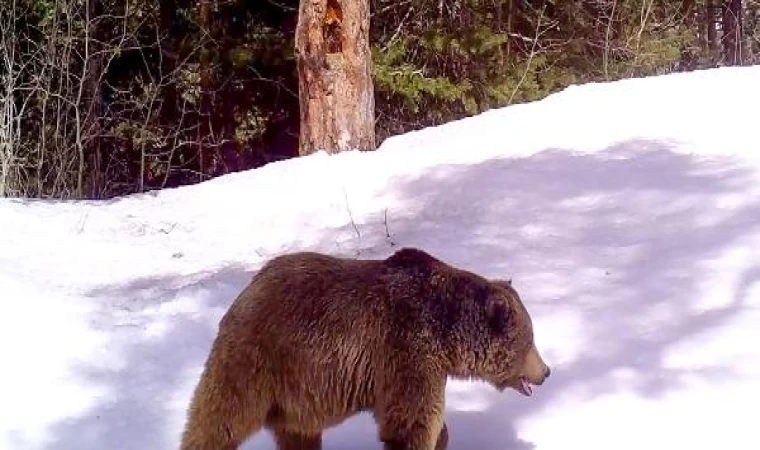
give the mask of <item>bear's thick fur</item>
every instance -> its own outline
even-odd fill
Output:
[[[443,419],[446,376],[485,380],[500,390],[510,387],[530,396],[532,385],[541,385],[550,372],[534,346],[531,318],[510,281],[492,280],[451,266],[421,250],[405,247],[384,260],[343,259],[307,251],[277,257],[265,264],[231,306],[222,320],[203,372],[192,399],[181,444],[181,450],[233,450],[262,427],[271,431],[280,450],[320,450],[322,431],[361,411],[371,411],[378,425],[379,438],[386,450],[429,450],[445,448],[448,434]]]

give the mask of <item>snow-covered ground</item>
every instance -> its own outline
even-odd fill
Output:
[[[450,383],[446,411],[452,450],[517,450],[723,448],[758,449],[757,410],[760,390],[760,67],[733,68],[574,87],[538,102],[496,110],[472,118],[391,138],[375,153],[318,154],[216,179],[199,185],[100,203],[0,200],[0,450],[152,450],[177,448],[186,407],[222,313],[262,262],[282,252],[305,249],[382,258],[401,246],[419,246],[454,264],[491,276],[512,277],[534,318],[538,344],[554,372],[530,399],[515,393],[499,394],[481,383]],[[380,449],[371,417],[363,414],[326,433],[324,450]],[[263,432],[243,446],[249,450],[273,449],[271,438]]]

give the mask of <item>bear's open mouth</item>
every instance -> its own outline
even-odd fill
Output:
[[[517,390],[526,396],[532,396],[532,387],[525,377],[520,377],[519,381],[518,388]]]

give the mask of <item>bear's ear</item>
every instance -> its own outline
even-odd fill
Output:
[[[502,334],[506,333],[509,316],[509,308],[506,302],[494,299],[489,299],[486,303],[486,318],[489,326],[495,334]]]

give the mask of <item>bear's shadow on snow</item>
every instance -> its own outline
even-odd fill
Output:
[[[361,225],[366,230],[384,230],[387,222],[396,248],[409,245],[436,249],[436,254],[454,265],[483,268],[483,275],[512,278],[531,313],[582,315],[584,336],[598,346],[586,349],[565,364],[554,365],[552,376],[529,399],[513,392],[489,394],[490,405],[482,412],[465,412],[449,401],[446,414],[452,450],[532,449],[535,445],[518,438],[513,423],[547,407],[560,394],[572,391],[585,400],[620,389],[620,369],[632,375],[627,387],[641,396],[655,399],[680,386],[682,376],[693,375],[711,379],[730,376],[733,369],[703,358],[699,371],[664,366],[665,357],[679,342],[713,330],[740,314],[747,300],[747,289],[760,279],[760,266],[743,267],[736,290],[703,311],[694,302],[701,297],[701,283],[712,270],[709,262],[742,238],[760,230],[760,201],[730,206],[720,202],[749,188],[752,172],[730,159],[706,159],[674,152],[670,143],[651,140],[632,140],[619,143],[599,153],[577,153],[553,148],[529,157],[491,160],[471,166],[449,165],[394,184],[404,212],[387,211],[387,216]],[[532,283],[540,284],[543,274],[557,280],[559,293],[548,298],[533,294]],[[548,326],[535,329],[538,346],[558,340]],[[376,238],[377,246],[386,246],[383,236]],[[543,354],[551,365],[551,352]]]

